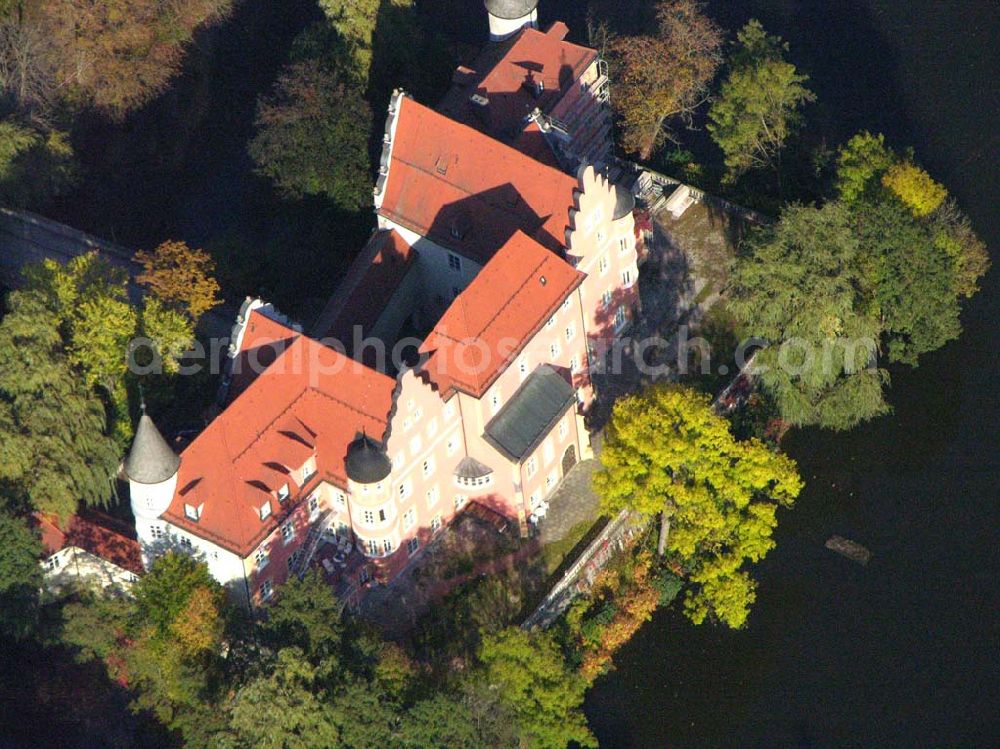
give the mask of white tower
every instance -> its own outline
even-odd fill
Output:
[[[153,527],[172,502],[176,487],[180,458],[167,444],[143,406],[143,411],[138,424],[132,446],[124,464],[130,487],[131,507],[135,518],[137,535],[143,551],[143,562],[148,565],[149,557],[147,549],[156,543],[159,533],[154,535]]]
[[[485,5],[489,16],[490,39],[495,42],[509,38],[525,27],[538,28],[538,17],[537,8],[539,0],[485,0]]]

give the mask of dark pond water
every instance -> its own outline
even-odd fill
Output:
[[[746,630],[737,633],[691,626],[675,613],[658,614],[618,656],[616,669],[593,688],[586,709],[604,749],[643,747],[1000,747],[1000,491],[998,403],[998,291],[1000,272],[993,271],[965,313],[963,338],[922,361],[919,369],[894,371],[891,398],[896,413],[846,435],[809,431],[792,434],[786,444],[808,482],[796,508],[782,517],[777,549],[759,566],[759,598]],[[833,144],[857,129],[882,130],[896,147],[914,146],[919,159],[962,203],[1000,264],[1000,9],[996,0],[749,0],[711,3],[712,14],[732,30],[753,13],[792,44],[792,58],[810,74],[821,104],[810,126],[825,128]],[[826,551],[822,542],[835,532],[870,546],[874,557],[866,569]]]

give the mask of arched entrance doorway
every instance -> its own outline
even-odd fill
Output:
[[[570,445],[564,453],[562,460],[562,472],[564,476],[568,473],[571,468],[576,464],[577,460],[575,445]]]

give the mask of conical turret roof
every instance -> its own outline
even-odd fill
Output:
[[[138,424],[132,446],[124,464],[124,468],[129,480],[143,484],[156,484],[167,480],[177,472],[181,459],[168,445],[150,417],[143,411]]]

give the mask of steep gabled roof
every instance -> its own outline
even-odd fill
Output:
[[[527,135],[532,126],[525,119],[537,108],[547,115],[571,86],[575,84],[597,57],[595,50],[565,41],[568,29],[564,23],[556,22],[544,33],[532,28],[525,28],[509,41],[486,47],[474,64],[475,70],[456,75],[453,86],[438,107],[442,113],[510,144],[532,157],[551,164],[553,160],[544,138]],[[478,104],[472,101],[473,94],[486,99],[488,104]]]
[[[397,122],[378,214],[484,265],[519,229],[553,251],[562,249],[578,182],[575,178],[531,158],[489,136],[431,110],[403,95],[398,102]]]
[[[176,495],[164,516],[169,522],[245,557],[279,524],[306,487],[298,486],[288,470],[296,470],[314,453],[317,457],[317,472],[310,484],[322,478],[342,487],[346,485],[344,461],[349,443],[361,432],[381,437],[386,429],[396,381],[306,337],[298,336],[279,357],[200,434],[182,454]],[[286,483],[292,496],[282,507],[270,493]],[[200,520],[194,521],[185,515],[185,504],[201,508]],[[260,506],[270,500],[273,513],[263,521],[260,517]]]
[[[340,284],[316,323],[314,334],[317,338],[333,338],[341,342],[349,352],[352,348],[354,326],[360,326],[364,336],[368,335],[413,264],[417,254],[395,230],[382,230],[373,234],[359,256],[352,264],[347,275]]]
[[[444,393],[456,388],[480,397],[586,276],[521,232],[517,232],[484,267],[465,290],[459,294],[421,346],[421,353],[431,354],[424,366],[425,375]]]
[[[135,530],[127,524],[98,511],[88,509],[85,515],[73,515],[64,523],[51,513],[34,512],[34,518],[38,525],[45,555],[51,555],[67,547],[76,547],[138,575],[143,574],[141,548],[135,536]]]

